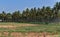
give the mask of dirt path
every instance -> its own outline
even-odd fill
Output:
[[[9,24],[11,25],[0,25],[0,28],[13,28],[20,27],[31,26],[38,26],[40,25],[30,24],[15,24],[17,25],[13,24]]]
[[[26,33],[16,32],[8,33],[10,32],[5,32],[1,33],[0,31],[0,36],[7,37],[59,37],[59,35],[52,35],[48,34],[44,36],[44,33],[40,33],[30,32]]]

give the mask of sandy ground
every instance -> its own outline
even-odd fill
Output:
[[[40,33],[34,32],[27,32],[27,33],[15,32],[10,33],[8,32],[0,32],[0,37],[59,37],[59,35],[57,34],[51,33],[53,34],[50,33],[48,33],[44,32],[42,33],[38,32]],[[37,26],[39,25],[31,24],[21,24],[19,25],[0,25],[0,28],[12,28],[10,29],[15,28],[18,26],[20,27],[23,26]]]
[[[55,34],[57,35],[45,34],[47,33],[42,33],[30,32],[26,33],[16,32],[8,33],[10,32],[5,32],[1,33],[0,31],[0,36],[7,37],[59,37],[59,35]]]
[[[11,27],[9,28],[16,27],[19,26],[17,27],[26,26],[38,26],[40,25],[30,24],[21,24],[13,25],[15,24],[12,24],[8,25],[0,25],[0,29],[1,27],[6,28]]]

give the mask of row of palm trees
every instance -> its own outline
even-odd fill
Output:
[[[29,9],[28,7],[25,11],[24,9],[21,13],[19,10],[12,13],[13,14],[9,13],[5,13],[3,10],[1,14],[0,12],[0,20],[2,20],[4,22],[51,22],[58,18],[59,18],[60,14],[59,15],[60,9],[60,2],[57,2],[54,6],[53,8],[49,7],[50,6],[46,7],[44,6],[41,8],[36,8],[36,7]]]

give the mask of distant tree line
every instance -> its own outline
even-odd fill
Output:
[[[21,13],[19,10],[12,13],[7,13],[4,11],[3,10],[1,14],[0,12],[0,20],[2,20],[2,22],[51,22],[60,17],[60,2],[57,2],[54,6],[53,8],[49,7],[50,6],[46,7],[44,6],[41,8],[36,8],[36,7],[29,9],[28,7],[25,11],[24,9]]]

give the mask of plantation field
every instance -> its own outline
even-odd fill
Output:
[[[38,24],[26,23],[20,23],[8,22],[3,23],[5,22],[1,22],[0,25],[0,37],[45,37],[43,36],[50,37],[60,37],[60,23],[55,23],[43,24]]]

